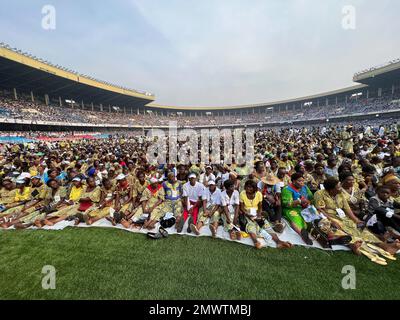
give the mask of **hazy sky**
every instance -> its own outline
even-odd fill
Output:
[[[399,21],[400,4],[399,0],[230,0],[62,0],[1,0],[0,23],[0,40],[42,58],[103,80],[154,93],[158,104],[193,106],[220,106],[259,103],[297,97],[341,88],[352,84],[352,77],[355,72],[400,57]],[[42,28],[42,9],[43,5],[53,5],[56,10],[56,30],[46,30]],[[351,4],[356,10],[356,30],[345,30],[342,26],[342,7]]]

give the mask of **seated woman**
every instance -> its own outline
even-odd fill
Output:
[[[339,176],[339,181],[340,181],[344,197],[345,197],[352,211],[361,221],[367,213],[368,200],[366,199],[365,194],[366,189],[360,189],[359,184],[355,180],[354,175],[350,172],[342,172]]]
[[[31,199],[31,191],[29,186],[27,186],[27,182],[23,179],[21,179],[16,181],[16,186],[15,190],[13,190],[14,197],[13,202],[10,203],[6,205],[3,211],[2,216],[5,217],[10,216],[21,211],[26,203],[30,201]]]
[[[41,221],[36,221],[35,224],[38,227],[42,227],[45,225],[51,226],[68,218],[75,215],[79,206],[79,201],[84,190],[84,187],[80,178],[77,177],[73,179],[72,183],[72,187],[67,191],[67,195],[63,202],[56,207],[56,211],[47,215],[46,218]]]
[[[141,219],[145,219],[143,227],[149,230],[153,229],[155,225],[160,219],[162,215],[162,204],[165,199],[165,193],[163,187],[159,184],[158,179],[154,177],[150,179],[150,184],[144,191],[140,200],[141,205],[136,211],[130,220],[122,219],[121,224],[126,228],[130,228],[133,224]]]
[[[214,180],[208,180],[208,187],[205,188],[202,197],[203,205],[200,210],[200,214],[198,220],[197,225],[193,224],[193,223],[189,225],[193,233],[199,236],[201,228],[207,223],[209,219],[209,227],[212,233],[212,237],[215,238],[217,230],[220,217],[219,213],[219,209],[221,204],[221,192],[219,188],[218,189]]]
[[[245,230],[250,236],[256,248],[258,249],[262,248],[262,244],[258,241],[258,237],[264,237],[265,240],[269,240],[272,239],[276,243],[278,248],[291,248],[292,244],[288,242],[281,241],[278,237],[273,231],[268,222],[263,219],[262,208],[262,202],[263,198],[261,192],[258,191],[257,184],[254,180],[247,180],[244,187],[246,189],[240,193],[240,213],[245,220]],[[260,227],[259,222],[264,224],[263,228]]]
[[[95,177],[90,177],[86,179],[87,184],[83,191],[79,200],[79,205],[75,213],[75,226],[81,222],[85,221],[84,217],[86,212],[92,208],[96,208],[100,202],[101,194],[101,187],[97,185]]]
[[[312,174],[313,177],[316,185],[318,186],[317,189],[322,189],[323,184],[327,177],[326,176],[324,170],[325,167],[323,163],[316,163],[314,166],[314,170]]]
[[[305,185],[311,190],[315,190],[314,191],[318,190],[318,186],[317,183],[312,175],[306,170],[305,165],[298,163],[295,167],[295,172],[298,173],[302,174],[305,181]]]
[[[7,228],[11,226],[11,222],[19,219],[37,210],[43,198],[45,190],[45,186],[42,182],[40,176],[36,176],[31,179],[31,183],[29,200],[23,205],[16,208],[19,210],[14,210],[6,211],[6,215],[0,218],[0,227]],[[23,191],[21,195],[25,194]]]
[[[131,203],[132,199],[132,197],[131,186],[130,186],[126,176],[123,174],[119,174],[116,178],[117,182],[116,188],[115,209],[114,207],[115,211],[120,213],[122,218],[125,218],[125,213],[127,213],[127,211]]]
[[[355,216],[351,210],[340,188],[339,181],[335,178],[331,177],[326,180],[324,184],[325,190],[318,191],[314,196],[314,203],[319,212],[323,214],[326,218],[330,220],[332,226],[337,229],[339,233],[343,234],[344,233],[351,236],[352,240],[349,246],[356,255],[362,254],[366,255],[370,260],[379,264],[386,264],[386,261],[375,254],[374,251],[377,251],[381,254],[390,259],[400,248],[400,242],[397,241],[392,244],[384,243],[369,231],[365,227],[365,223]]]
[[[292,183],[288,186],[284,187],[281,194],[281,198],[284,218],[288,220],[293,230],[300,235],[304,242],[308,245],[313,245],[313,241],[310,239],[309,234],[307,230],[307,224],[304,220],[300,212],[305,209],[310,205],[313,198],[313,195],[307,186],[305,186],[305,181],[301,173],[296,173],[291,176]]]
[[[224,182],[224,190],[221,194],[221,207],[220,212],[221,218],[223,222],[224,230],[229,233],[231,240],[241,240],[241,237],[239,221],[239,214],[240,196],[238,190],[235,189],[235,185],[233,181],[228,180]]]
[[[11,208],[12,208],[14,202],[16,191],[16,187],[14,183],[13,182],[11,177],[5,177],[2,182],[2,186],[0,189],[0,217],[7,215],[7,210]]]
[[[115,188],[109,179],[103,179],[103,186],[100,190],[101,195],[100,196],[99,206],[93,206],[86,211],[83,215],[83,219],[87,225],[91,225],[97,221],[109,216],[111,211],[116,211],[113,209],[113,205],[115,198]]]
[[[18,218],[10,224],[15,226],[17,228],[26,228],[31,226],[35,224],[42,226],[42,222],[46,217],[49,214],[56,211],[59,206],[64,203],[64,201],[66,194],[66,190],[60,186],[58,181],[54,179],[48,180],[46,189],[40,197],[41,203],[40,201],[39,207],[36,207],[36,210],[29,214],[25,216]]]
[[[144,191],[148,186],[149,184],[147,180],[143,171],[139,171],[136,176],[136,178],[132,185],[131,191],[132,193],[131,198],[131,204],[128,208],[124,215],[125,215],[125,220],[130,220],[136,210],[140,205],[140,200]]]

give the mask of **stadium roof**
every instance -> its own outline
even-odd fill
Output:
[[[393,81],[393,79],[400,79],[400,59],[391,61],[384,65],[375,67],[356,73],[353,78],[354,82],[362,83],[368,85],[383,85],[389,82]]]
[[[363,84],[360,84],[352,86],[327,92],[297,98],[277,101],[257,104],[242,105],[234,106],[220,106],[214,107],[198,106],[194,107],[186,106],[169,106],[161,105],[153,103],[146,105],[146,108],[163,109],[177,110],[204,111],[226,110],[239,109],[244,109],[258,107],[265,107],[279,105],[283,105],[287,104],[304,102],[309,101],[328,98],[328,97],[343,94],[349,94],[361,89],[362,89],[368,86]]]
[[[32,91],[36,94],[47,94],[51,97],[56,97],[60,96],[63,98],[72,99],[80,103],[82,100],[88,103],[120,105],[133,107],[142,106],[154,100],[154,95],[146,92],[141,92],[107,83],[62,67],[37,58],[2,44],[0,47],[0,87],[5,88],[15,88],[19,91],[29,92]]]

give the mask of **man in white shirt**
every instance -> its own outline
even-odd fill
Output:
[[[203,194],[204,190],[204,185],[197,181],[197,177],[195,173],[191,173],[188,178],[189,178],[189,182],[185,183],[183,186],[183,197],[184,209],[183,218],[180,222],[178,226],[177,231],[179,233],[182,231],[184,224],[188,217],[190,216],[188,231],[189,233],[191,232],[190,223],[197,224],[197,219],[200,208],[202,204],[201,198]]]
[[[218,224],[220,217],[219,213],[219,209],[221,204],[221,191],[217,187],[215,181],[211,180],[208,183],[209,187],[204,189],[202,197],[203,206],[201,210],[197,224],[196,226],[193,222],[190,226],[191,230],[197,235],[200,235],[201,228],[205,225],[208,220],[210,221],[210,228],[213,237],[215,237]]]

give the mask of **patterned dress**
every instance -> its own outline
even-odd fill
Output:
[[[282,190],[281,196],[283,212],[284,217],[290,222],[297,226],[300,229],[306,229],[307,225],[302,216],[300,212],[304,209],[301,205],[293,206],[293,202],[304,198],[310,201],[313,199],[313,194],[307,186],[303,186],[300,190],[296,189],[293,185],[289,185]]]

